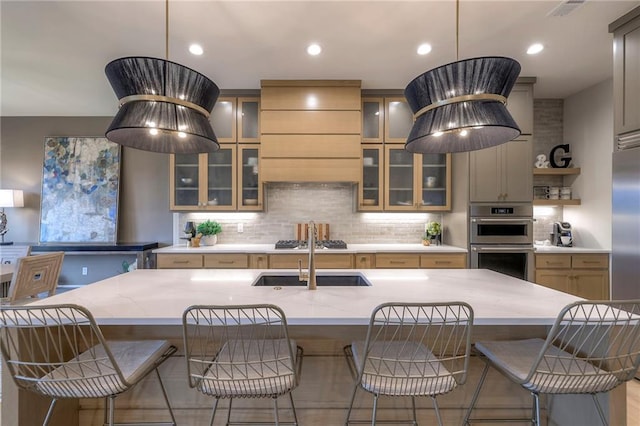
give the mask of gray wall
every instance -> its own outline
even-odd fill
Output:
[[[0,117],[0,189],[22,189],[25,194],[25,208],[6,209],[9,230],[5,237],[10,241],[34,243],[39,239],[39,217],[44,145],[44,138],[48,136],[102,136],[111,121],[111,117]],[[168,174],[168,155],[159,154],[124,148],[122,154],[118,233],[118,240],[122,242],[156,241],[166,244],[172,244],[172,217],[168,207],[169,203]]]

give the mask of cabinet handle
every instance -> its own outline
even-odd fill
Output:
[[[450,261],[440,261],[436,260],[435,263],[436,264],[449,264],[452,262]]]
[[[391,261],[388,263],[393,264],[404,264],[407,262],[403,261]]]
[[[171,263],[176,264],[187,264],[191,262],[187,260],[177,261],[179,260],[175,260]]]
[[[217,263],[224,264],[233,264],[236,262],[234,261],[223,261],[221,260]]]
[[[560,262],[555,262],[547,261],[547,263],[546,261],[547,265],[561,265],[564,263]]]
[[[593,261],[585,260],[587,261],[583,261],[582,263],[587,264],[598,264],[602,262],[598,261]]]

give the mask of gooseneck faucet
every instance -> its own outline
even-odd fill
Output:
[[[307,281],[307,288],[310,290],[316,290],[317,288],[316,278],[315,257],[315,253],[316,237],[317,229],[315,223],[312,221],[310,221],[308,227],[308,242],[309,254],[308,267],[307,271],[303,272],[302,267],[302,260],[300,259],[298,260],[299,270],[299,281]]]

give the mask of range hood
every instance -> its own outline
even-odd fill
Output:
[[[260,171],[263,182],[359,182],[361,163],[361,85],[359,80],[263,80],[261,96],[261,122]]]

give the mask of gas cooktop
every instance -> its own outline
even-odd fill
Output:
[[[304,249],[308,248],[308,241],[304,240],[279,240],[275,245],[275,249]],[[317,240],[316,243],[316,248],[323,249],[323,248],[332,249],[347,249],[347,243],[341,240]]]

